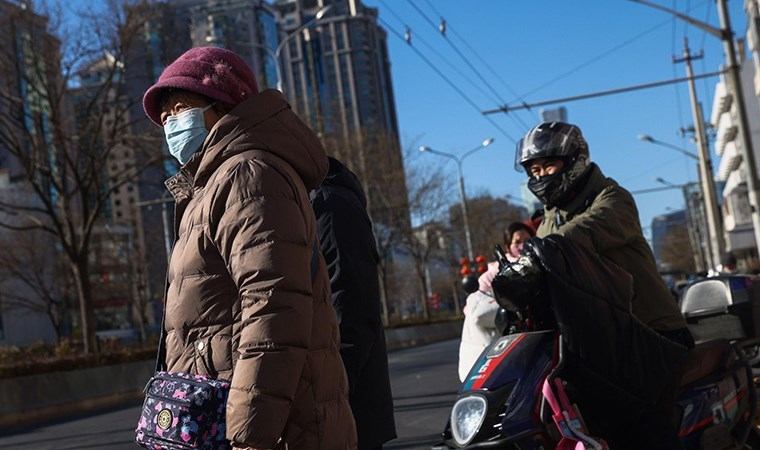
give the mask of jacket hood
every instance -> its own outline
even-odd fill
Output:
[[[223,161],[236,154],[253,149],[265,150],[282,159],[292,166],[304,183],[307,190],[311,190],[321,184],[327,172],[329,166],[326,153],[318,137],[291,109],[280,91],[269,89],[251,97],[239,104],[217,122],[204,143],[203,151],[199,152],[186,164],[185,169],[192,174],[197,182],[211,174]],[[238,139],[245,134],[245,140]]]
[[[323,183],[327,185],[341,186],[352,191],[360,201],[363,207],[367,207],[367,202],[366,197],[360,182],[354,173],[347,168],[338,160],[332,157],[328,157],[329,161],[329,168],[328,173]]]

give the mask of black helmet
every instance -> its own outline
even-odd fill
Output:
[[[578,182],[589,169],[589,151],[588,146],[578,126],[562,122],[546,122],[532,128],[517,144],[515,160],[515,169],[522,172],[533,160],[543,158],[557,158],[562,160],[564,164],[561,170],[554,174],[541,177],[531,177],[528,183],[528,187],[545,206],[551,207],[561,203],[574,188]]]

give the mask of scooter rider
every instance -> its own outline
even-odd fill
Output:
[[[681,313],[657,270],[653,253],[642,233],[637,207],[631,194],[611,178],[606,178],[596,164],[590,162],[589,147],[578,126],[561,122],[546,122],[532,128],[519,142],[516,149],[515,168],[519,171],[525,170],[529,177],[528,188],[544,204],[544,219],[537,231],[537,238],[558,234],[572,239],[621,267],[632,275],[634,287],[634,297],[632,301],[632,313],[645,324],[671,340],[691,348],[694,342]]]
[[[547,122],[534,127],[517,143],[515,167],[518,171],[525,170],[529,175],[528,188],[544,204],[544,218],[535,235],[540,238],[555,234],[571,239],[628,272],[632,276],[633,292],[630,311],[641,322],[669,340],[690,348],[695,344],[683,317],[664,282],[659,275],[653,254],[642,233],[637,207],[631,194],[610,178],[606,178],[596,164],[590,162],[588,145],[577,126],[561,122]],[[607,420],[604,414],[596,413],[598,431],[616,449],[642,448],[670,450],[681,448],[677,432],[671,424],[677,380],[673,379],[663,391],[658,401],[645,413],[625,421]],[[505,268],[497,275],[492,284],[497,301],[502,305],[526,300],[541,286],[543,271],[537,257],[529,251],[524,251],[518,262]]]

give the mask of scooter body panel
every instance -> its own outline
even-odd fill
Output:
[[[488,402],[488,414],[480,430],[471,443],[463,448],[472,449],[487,448],[548,449],[555,445],[545,419],[541,418],[540,409],[542,401],[541,385],[556,363],[556,331],[542,331],[515,334],[502,337],[486,349],[471,370],[460,390],[458,398],[475,394],[484,396]],[[739,427],[748,419],[748,413],[752,408],[750,390],[752,385],[746,364],[728,347],[721,370],[715,371],[682,389],[677,398],[677,405],[681,413],[679,433],[685,449],[700,449],[704,432],[718,425],[730,431]],[[449,422],[444,433],[445,444],[450,448],[461,448],[452,441]]]
[[[502,337],[487,348],[474,365],[459,391],[459,398],[475,394],[485,397],[488,403],[488,412],[481,428],[469,448],[507,448],[511,445],[529,449],[551,448],[545,436],[546,431],[539,415],[542,383],[554,365],[557,331],[540,331],[514,334]],[[457,447],[451,438],[449,422],[444,433],[447,444],[453,448]]]
[[[751,398],[749,389],[753,389],[746,365],[739,360],[734,353],[729,352],[734,361],[729,361],[729,367],[698,381],[682,390],[677,400],[677,406],[681,412],[681,417],[679,433],[685,448],[699,448],[699,443],[704,432],[714,426],[721,425],[730,430],[748,419],[747,415],[751,409]]]

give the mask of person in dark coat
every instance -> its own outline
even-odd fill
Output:
[[[360,183],[355,174],[335,158],[329,157],[329,171],[322,185],[311,191],[310,197],[317,221],[318,236],[324,258],[327,264],[332,292],[332,302],[337,314],[340,328],[341,347],[340,351],[349,380],[349,400],[356,423],[360,450],[381,449],[382,444],[396,437],[392,398],[389,376],[384,329],[381,319],[381,309],[377,266],[379,259],[371,221],[366,210],[367,201]]]

